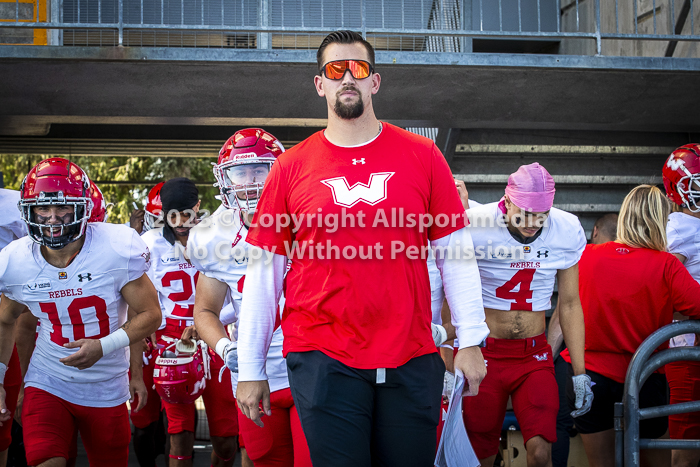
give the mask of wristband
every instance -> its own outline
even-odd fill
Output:
[[[446,329],[442,326],[431,322],[432,335],[434,342],[437,347],[443,344],[447,339],[447,333]]]
[[[125,330],[121,328],[116,331],[100,339],[99,340],[102,346],[103,356],[105,356],[121,348],[129,346],[130,340]]]
[[[4,384],[4,380],[6,372],[8,368],[4,363],[0,363],[0,384]]]
[[[215,352],[225,361],[225,357],[224,352],[226,348],[232,341],[228,338],[225,337],[220,339],[219,340],[216,344],[215,348]]]

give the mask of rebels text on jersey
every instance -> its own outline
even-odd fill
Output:
[[[159,300],[164,319],[185,320],[187,326],[193,325],[193,313],[195,298],[195,291],[198,273],[194,266],[187,261],[184,254],[184,248],[178,241],[171,245],[164,237],[162,227],[145,232],[141,237],[150,249],[152,257],[151,265],[148,274],[158,292]]]
[[[551,297],[553,292],[556,272],[577,264],[586,246],[586,237],[580,222],[576,216],[553,207],[538,238],[526,245],[515,240],[508,231],[503,221],[504,215],[497,202],[466,210],[470,223],[469,227],[474,245],[482,284],[484,307],[501,310],[545,311],[551,308]]]
[[[121,225],[90,223],[86,227],[84,244],[75,259],[65,268],[57,268],[47,263],[40,252],[40,246],[27,237],[14,241],[0,253],[0,291],[11,299],[28,307],[32,314],[38,317],[41,325],[36,345],[25,380],[26,387],[36,387],[76,404],[94,407],[113,407],[129,399],[127,372],[129,365],[128,348],[122,348],[103,357],[90,368],[83,370],[64,365],[58,360],[72,354],[79,349],[66,349],[63,344],[85,338],[99,339],[117,330],[127,320],[127,302],[122,299],[121,290],[126,284],[141,277],[148,269],[150,258],[148,248],[133,229]]]
[[[242,222],[239,210],[223,210],[204,220],[191,230],[188,239],[187,252],[192,265],[205,276],[215,279],[228,285],[228,292],[226,301],[233,305],[234,314],[232,319],[225,320],[236,324],[236,330],[242,302],[242,294],[248,262],[250,245],[246,241],[248,230]],[[271,392],[289,387],[286,362],[282,355],[283,337],[282,330],[278,322],[267,354],[266,367]],[[237,386],[238,373],[231,373],[234,394]],[[284,304],[284,296],[280,300],[280,311]],[[234,341],[238,335],[234,335]],[[220,318],[224,320],[223,314]]]

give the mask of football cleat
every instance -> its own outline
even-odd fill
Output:
[[[224,207],[231,209],[239,209],[248,213],[254,212],[263,189],[265,180],[274,162],[284,151],[283,145],[271,134],[259,128],[251,128],[238,131],[226,141],[220,151],[218,160],[213,169],[217,182],[214,186],[218,187],[220,191],[220,198]]]

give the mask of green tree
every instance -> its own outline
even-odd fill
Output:
[[[140,208],[144,207],[148,193],[155,184],[176,177],[187,177],[198,183],[203,209],[212,212],[221,204],[215,197],[218,193],[218,189],[212,186],[215,181],[212,171],[212,163],[216,161],[216,157],[208,158],[174,158],[73,156],[67,158],[85,170],[91,180],[96,182],[104,195],[106,202],[112,204],[109,213],[108,221],[114,223],[128,222],[134,203]],[[0,155],[0,170],[3,174],[5,188],[18,190],[26,174],[40,161],[51,156],[22,155]]]

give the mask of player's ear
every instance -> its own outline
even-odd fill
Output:
[[[371,77],[372,81],[372,85],[371,92],[373,95],[377,93],[380,87],[381,80],[381,76],[377,73],[373,73]]]
[[[325,92],[323,88],[323,81],[322,76],[318,75],[317,75],[315,76],[314,77],[314,83],[317,93],[320,97],[325,97]]]

